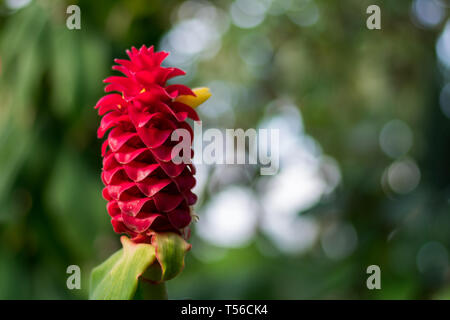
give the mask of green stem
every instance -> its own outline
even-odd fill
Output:
[[[134,298],[136,300],[167,300],[168,296],[166,287],[165,282],[157,283],[140,278],[139,281],[139,285],[136,294]]]

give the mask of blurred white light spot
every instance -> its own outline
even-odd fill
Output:
[[[326,229],[322,236],[321,241],[322,247],[325,253],[329,258],[337,260],[344,258],[348,256],[355,250],[357,245],[358,239],[356,231],[352,225],[348,223],[344,223],[346,224],[334,225]]]
[[[300,253],[311,247],[317,239],[319,228],[317,224],[313,219],[304,217],[284,216],[277,216],[277,214],[269,214],[264,221],[262,226],[264,230],[271,238],[279,249],[287,253]]]
[[[166,61],[167,64],[173,64],[185,69],[191,68],[197,60],[211,59],[220,51],[221,45],[221,36],[228,30],[230,22],[227,14],[221,9],[217,8],[207,2],[192,1],[188,1],[180,5],[177,16],[174,17],[175,25],[161,40],[161,49],[171,52],[171,54]]]
[[[299,110],[294,105],[287,104],[279,106],[280,114],[273,116],[268,121],[263,121],[259,128],[280,129],[280,145],[281,169],[279,173],[266,182],[265,188],[267,195],[263,197],[264,206],[268,212],[273,212],[274,215],[279,214],[296,215],[301,211],[307,209],[319,201],[322,195],[328,192],[336,186],[340,180],[340,175],[337,163],[329,158],[324,158],[319,144],[312,138],[304,134],[302,120]]]
[[[269,8],[272,0],[235,0],[235,2],[240,9],[244,12],[250,15],[262,15],[266,13],[266,12]]]
[[[450,8],[450,0],[435,0],[438,4],[444,8]]]
[[[313,0],[298,0],[295,2],[295,6],[292,7],[288,13],[288,15],[292,22],[293,22],[299,26],[304,27],[313,25],[318,22],[320,15],[319,9]]]
[[[231,128],[234,126],[235,118],[235,114],[232,106],[237,101],[234,101],[234,97],[238,96],[236,88],[230,83],[217,80],[209,83],[207,85],[210,89],[212,93],[211,98],[206,101],[198,111],[202,119],[209,118],[204,123],[211,125],[219,126],[227,128]]]
[[[443,113],[449,118],[450,118],[450,83],[447,83],[443,88],[441,91],[440,96],[440,106]]]
[[[415,0],[412,5],[412,9],[414,16],[419,24],[424,27],[431,28],[437,25],[442,22],[445,16],[444,8],[440,5],[438,1],[434,0]]]
[[[175,50],[189,54],[195,54],[203,50],[207,46],[214,36],[211,32],[206,24],[201,21],[196,19],[182,21],[169,35],[169,40],[170,44]]]
[[[341,179],[341,175],[337,161],[333,158],[328,156],[323,156],[321,164],[321,169],[322,175],[327,185],[325,192],[328,193],[332,192],[338,185],[340,183]]]
[[[202,194],[205,189],[208,179],[211,166],[204,164],[197,164],[196,167],[196,175],[195,173],[196,184],[192,190],[195,194],[200,195]]]
[[[232,165],[213,165],[213,171],[209,179],[207,188],[211,194],[215,193],[217,189],[220,189],[229,185],[233,185],[243,180],[241,179],[246,176],[247,173],[244,166]]]
[[[298,165],[292,165],[282,168],[279,174],[274,177],[268,182],[267,189],[267,195],[264,197],[263,202],[268,211],[277,214],[286,213],[292,215],[309,208],[319,200],[326,188],[326,183],[317,173],[318,167],[318,163],[311,163],[298,159]]]
[[[442,64],[448,68],[450,68],[450,22],[448,21],[445,26],[436,44],[436,50],[439,60]]]
[[[265,1],[259,0],[236,0],[231,4],[230,11],[232,22],[237,26],[243,28],[252,28],[257,26],[262,23],[265,17],[265,13],[268,7],[265,5]]]
[[[263,120],[259,127],[259,128],[280,130],[280,141],[279,152],[281,157],[287,161],[292,160],[291,153],[293,146],[300,144],[299,137],[303,136],[303,123],[301,115],[297,107],[289,103],[285,103],[274,101],[272,104],[280,105],[276,108],[280,110],[279,114],[271,116],[267,119]],[[267,154],[268,150],[261,150]]]
[[[318,201],[326,188],[326,184],[317,173],[317,167],[313,164],[312,168],[309,164],[300,162],[298,165],[291,165],[284,167],[280,173],[269,180],[266,186],[264,195],[262,200],[265,213],[262,225],[265,231],[282,251],[299,253],[310,247],[314,242],[317,237],[318,229],[316,222],[313,219],[297,216],[300,211],[308,208]]]
[[[230,187],[214,196],[204,209],[199,215],[200,219],[196,226],[199,236],[215,245],[227,247],[237,247],[245,245],[254,236],[257,220],[257,201],[252,193],[249,189],[241,187]]]
[[[262,35],[258,34],[251,34],[243,37],[239,44],[239,53],[241,57],[245,63],[251,66],[255,66],[260,67],[269,63],[272,56],[272,46],[270,40],[266,37]]]
[[[204,6],[197,11],[195,17],[206,22],[214,27],[218,33],[222,35],[229,30],[230,23],[230,19],[227,12],[222,9],[212,6]]]
[[[399,157],[404,156],[408,152],[411,147],[413,143],[413,135],[411,130],[408,125],[404,122],[400,120],[392,120],[385,125],[381,131],[379,140],[381,148],[388,156],[395,159]]]
[[[26,6],[32,1],[30,0],[6,0],[6,3],[5,3],[7,7],[13,10],[17,10]]]
[[[397,193],[401,194],[405,194],[410,192],[414,190],[418,185],[420,181],[421,175],[420,170],[414,161],[410,159],[404,159],[406,160],[397,161],[391,164],[387,170],[387,180],[392,190]]]
[[[177,11],[178,19],[181,20],[185,20],[193,18],[198,11],[205,6],[205,3],[201,1],[195,1],[190,0],[182,2]]]
[[[225,33],[228,29],[230,24],[228,15],[225,11],[213,5],[207,1],[184,1],[180,6],[177,12],[178,21],[189,20],[194,18],[203,21],[213,27],[217,31],[221,34]]]
[[[271,5],[269,9],[268,13],[272,15],[281,15],[285,13],[291,8],[292,2],[294,0],[274,0]]]
[[[262,224],[263,229],[271,238],[280,250],[290,253],[298,253],[310,248],[317,238],[318,234],[318,226],[314,219],[299,216],[300,212],[306,210],[318,202],[323,195],[332,191],[337,185],[341,178],[338,166],[334,159],[323,156],[320,146],[315,140],[304,133],[301,115],[297,107],[281,100],[273,102],[273,105],[279,113],[262,122],[260,128],[276,129],[280,130],[280,146],[281,168],[278,174],[262,181],[260,185],[263,195],[261,200],[264,208],[264,218]]]
[[[448,254],[447,250],[441,243],[433,241],[425,244],[421,247],[417,255],[417,266],[418,270],[422,273],[426,273],[430,272],[437,273],[444,273],[448,267],[449,263],[448,258]]]

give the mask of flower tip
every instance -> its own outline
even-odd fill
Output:
[[[212,94],[211,93],[208,87],[202,87],[200,88],[196,88],[192,90],[195,95],[196,96],[188,95],[181,95],[176,98],[175,101],[180,102],[194,108],[198,107],[200,105],[210,98]]]

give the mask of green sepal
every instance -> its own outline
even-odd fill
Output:
[[[186,252],[190,250],[191,247],[179,234],[167,232],[168,233],[156,233],[152,238],[152,244],[156,249],[156,258],[161,268],[159,281],[166,281],[172,279],[182,271],[184,267],[184,260]]]

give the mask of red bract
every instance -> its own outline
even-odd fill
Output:
[[[171,141],[171,133],[178,128],[189,130],[193,138],[192,130],[186,119],[199,120],[197,113],[189,106],[174,100],[181,95],[196,95],[186,86],[177,84],[165,85],[168,79],[185,74],[181,69],[160,67],[162,62],[169,54],[165,52],[154,52],[153,47],[142,46],[138,51],[135,47],[127,51],[130,60],[116,59],[113,69],[121,72],[126,76],[112,76],[103,81],[108,84],[105,88],[105,92],[117,91],[101,98],[95,107],[102,117],[97,137],[102,138],[109,129],[110,131],[102,147],[103,164],[102,179],[104,184],[103,195],[108,202],[107,210],[110,215],[114,230],[118,233],[126,233],[136,242],[150,242],[152,234],[156,232],[172,231],[182,234],[191,221],[190,207],[196,202],[197,198],[191,191],[196,182],[193,176],[195,169],[192,164],[176,164],[172,161],[171,150],[179,142]]]

